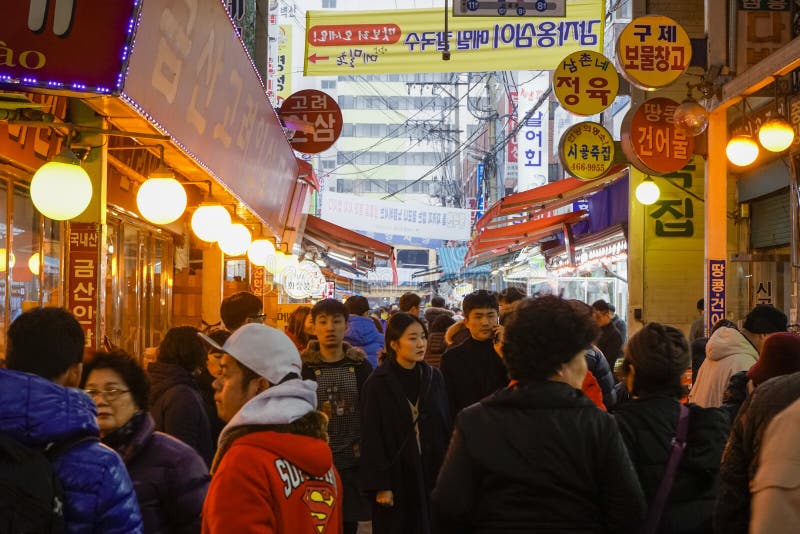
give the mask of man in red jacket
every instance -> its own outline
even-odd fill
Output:
[[[262,324],[251,323],[241,327],[221,346],[204,336],[207,342],[223,353],[220,376],[214,382],[215,400],[220,418],[227,423],[220,436],[217,454],[212,465],[212,477],[203,511],[203,533],[342,534],[341,482],[333,464],[332,454],[327,442],[327,417],[315,409],[317,384],[313,381],[301,380],[301,361],[294,343],[282,332]]]

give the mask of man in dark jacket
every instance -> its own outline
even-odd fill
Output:
[[[454,312],[446,308],[446,303],[444,298],[439,295],[432,297],[429,307],[425,308],[424,313],[424,317],[429,329],[437,318],[442,316],[453,317]]]
[[[53,463],[56,475],[63,487],[65,496],[64,517],[67,533],[142,533],[141,516],[132,484],[121,458],[113,451],[100,443],[94,403],[90,397],[76,388],[80,380],[85,339],[81,326],[71,314],[61,308],[38,308],[20,315],[8,329],[7,369],[0,369],[0,432],[29,447],[42,448],[51,443],[57,445],[88,438],[60,454]]]
[[[601,330],[601,334],[596,344],[608,361],[609,368],[613,370],[616,360],[622,356],[623,339],[618,329],[612,323],[614,314],[611,310],[610,304],[603,300],[599,300],[591,304],[594,311],[594,318]]]
[[[463,301],[465,324],[470,333],[470,338],[461,344],[450,348],[443,354],[440,367],[445,380],[452,414],[456,414],[466,407],[508,385],[508,376],[501,357],[495,349],[495,338],[499,338],[502,328],[498,323],[499,317],[499,306],[497,298],[493,293],[483,290],[478,290],[466,296]]]
[[[607,409],[612,409],[616,402],[616,395],[614,389],[615,380],[607,361],[603,354],[594,346],[586,350],[586,360],[588,369],[596,379],[603,395],[603,403]]]
[[[720,472],[720,484],[714,511],[714,532],[720,534],[744,534],[748,532],[751,507],[750,483],[755,475],[759,465],[759,454],[764,433],[768,425],[776,415],[800,397],[800,372],[776,377],[761,384],[746,398],[739,411],[723,454]]]

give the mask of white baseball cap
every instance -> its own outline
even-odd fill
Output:
[[[204,334],[198,333],[208,344],[220,351],[228,354],[245,366],[264,378],[273,385],[278,384],[290,373],[295,373],[300,379],[302,365],[299,353],[294,343],[282,332],[274,328],[258,323],[248,323],[236,330],[222,346]]]

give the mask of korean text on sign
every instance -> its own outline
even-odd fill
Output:
[[[709,332],[719,320],[726,318],[726,260],[709,260],[709,274],[708,279],[709,287],[708,322],[707,328]]]

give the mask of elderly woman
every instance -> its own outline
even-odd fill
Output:
[[[505,326],[502,352],[510,376],[516,383],[464,409],[458,416],[448,452],[433,494],[433,502],[441,520],[455,532],[487,533],[492,532],[637,532],[643,518],[645,506],[642,491],[613,417],[601,411],[580,391],[587,368],[585,353],[600,333],[590,310],[554,296],[523,300],[512,313]]]
[[[616,409],[615,416],[646,496],[651,506],[663,477],[677,431],[681,398],[686,394],[681,379],[686,370],[691,368],[691,354],[687,340],[677,328],[650,322],[628,341],[622,365],[623,380],[634,398]],[[689,405],[686,445],[667,500],[664,505],[657,533],[680,533],[711,532],[712,515],[722,452],[729,432],[729,418],[726,410]]]
[[[200,516],[210,477],[203,459],[188,445],[170,436],[154,430],[154,423],[147,411],[149,386],[147,376],[135,360],[121,350],[109,353],[99,352],[84,368],[82,387],[97,405],[97,418],[102,442],[117,451],[125,463],[134,485],[142,515],[145,534],[199,533],[201,526]]]

